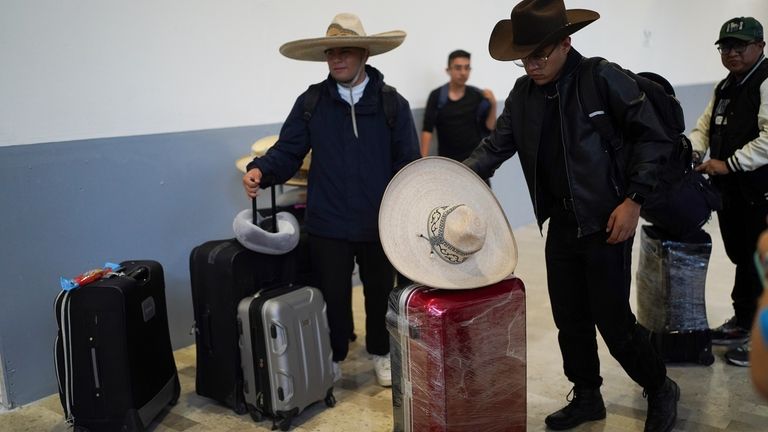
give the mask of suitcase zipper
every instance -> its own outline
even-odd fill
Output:
[[[72,377],[71,352],[71,343],[69,323],[70,319],[69,315],[70,291],[66,291],[59,294],[63,296],[60,308],[60,325],[62,337],[62,343],[64,359],[64,393],[65,399],[64,407],[65,421],[70,424],[74,424],[74,417],[72,411],[73,400]]]

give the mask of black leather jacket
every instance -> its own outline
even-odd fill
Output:
[[[617,129],[623,132],[624,140],[613,161],[607,150],[608,142],[604,144],[579,103],[578,76],[584,58],[572,47],[562,72],[555,85],[559,95],[559,112],[567,180],[573,202],[573,210],[577,220],[579,237],[605,230],[610,213],[630,194],[635,192],[647,196],[656,184],[658,168],[672,148],[672,141],[665,135],[653,108],[635,82],[615,65],[605,64],[597,69],[598,81],[609,113]],[[537,168],[538,153],[542,128],[548,126],[549,121],[544,117],[545,93],[527,75],[518,79],[508,97],[493,133],[485,139],[464,163],[483,178],[489,178],[504,161],[518,153],[529,190],[540,229],[548,217],[551,209],[543,205],[545,194]]]

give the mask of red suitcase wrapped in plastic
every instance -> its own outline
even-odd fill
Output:
[[[524,285],[520,279],[514,277],[486,287],[467,290],[441,290],[414,284],[392,292],[387,319],[390,333],[393,385],[394,431],[445,432],[475,431],[494,432],[524,431],[526,427],[526,341]]]

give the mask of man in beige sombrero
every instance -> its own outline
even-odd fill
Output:
[[[545,422],[551,430],[569,429],[588,421],[605,419],[606,412],[600,389],[602,384],[596,338],[596,327],[613,356],[631,378],[643,388],[648,401],[645,431],[670,431],[675,425],[680,390],[676,383],[667,377],[665,365],[644,334],[630,308],[631,250],[643,198],[655,185],[660,155],[667,154],[673,143],[660,130],[659,120],[635,82],[614,65],[603,61],[596,69],[596,80],[608,102],[610,120],[622,129],[623,143],[613,157],[627,163],[620,173],[600,137],[578,100],[578,78],[585,58],[572,47],[570,35],[598,19],[599,13],[582,9],[566,10],[563,0],[524,0],[513,8],[510,18],[498,22],[490,37],[489,50],[492,57],[501,61],[513,61],[525,71],[512,90],[494,131],[464,163],[486,179],[506,160],[518,153],[539,226],[549,219],[545,251],[549,294],[566,376],[573,385],[573,397],[565,407],[546,417]]]
[[[335,376],[341,377],[340,363],[347,356],[351,324],[348,316],[351,305],[351,280],[354,264],[358,264],[365,297],[366,323],[366,349],[372,355],[377,381],[384,386],[391,385],[389,338],[385,318],[389,293],[393,288],[395,272],[383,251],[378,233],[377,217],[383,193],[389,181],[400,168],[419,157],[418,140],[408,102],[384,83],[382,73],[366,63],[369,57],[385,53],[399,46],[405,38],[405,32],[397,31],[366,35],[359,17],[344,12],[335,16],[323,37],[297,40],[280,46],[283,56],[298,60],[327,62],[329,76],[298,97],[280,132],[279,138],[263,157],[258,157],[248,164],[242,181],[249,197],[255,197],[263,182],[272,184],[285,182],[298,171],[306,154],[312,149],[312,162],[309,168],[305,225],[308,233],[312,267],[327,304]]]

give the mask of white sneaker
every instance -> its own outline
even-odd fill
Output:
[[[374,370],[378,384],[384,387],[389,387],[392,385],[391,372],[391,366],[390,357],[388,354],[383,356],[373,355]]]
[[[342,378],[342,373],[339,362],[332,362],[333,380],[334,383],[339,382]]]

